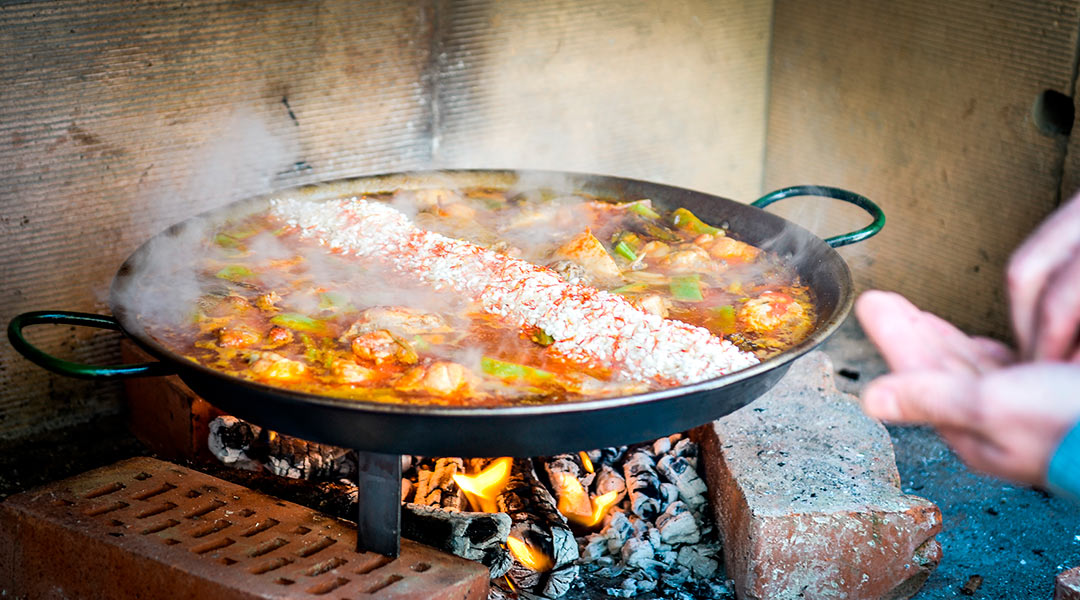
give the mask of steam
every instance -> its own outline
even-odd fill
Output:
[[[297,162],[298,144],[292,136],[292,128],[278,127],[283,133],[275,133],[276,123],[246,108],[207,116],[204,127],[193,129],[207,132],[208,138],[194,149],[182,148],[165,160],[177,177],[158,180],[137,201],[143,209],[131,212],[131,228],[137,231],[157,231],[183,221],[182,227],[173,226],[168,232],[154,236],[146,243],[147,247],[125,265],[131,271],[130,284],[114,289],[112,299],[120,310],[132,311],[148,321],[175,325],[189,318],[193,304],[205,291],[197,268],[206,253],[206,243],[220,223],[195,216],[207,211],[217,210],[240,199],[267,192],[273,188],[277,177]],[[237,208],[229,213],[229,218],[240,218],[258,207]],[[259,241],[259,250],[273,253],[273,242]]]

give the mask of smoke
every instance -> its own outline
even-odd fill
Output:
[[[205,290],[197,266],[205,256],[206,243],[220,223],[196,215],[222,208],[238,200],[270,191],[279,175],[286,172],[297,162],[298,146],[291,128],[275,127],[278,123],[249,109],[237,109],[206,116],[204,126],[190,129],[205,131],[208,137],[193,146],[179,146],[163,158],[160,177],[153,180],[136,200],[141,210],[131,211],[129,227],[136,231],[154,232],[169,227],[167,231],[151,238],[144,249],[127,262],[125,284],[112,290],[113,309],[132,310],[145,319],[174,325],[188,319],[193,304]],[[268,238],[254,241],[258,250],[270,256],[281,255],[285,250],[273,247],[276,241]],[[229,210],[229,217],[235,219],[260,208],[256,204]]]

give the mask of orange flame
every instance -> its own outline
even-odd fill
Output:
[[[507,538],[507,545],[512,555],[523,565],[534,571],[543,572],[550,570],[553,566],[553,560],[542,552],[532,547],[525,542],[517,538],[511,536]]]
[[[486,468],[474,475],[454,474],[453,479],[465,493],[470,503],[474,509],[482,512],[497,512],[495,499],[500,491],[505,487],[509,477],[512,461],[511,457],[503,457],[494,461]]]
[[[589,473],[594,473],[594,467],[588,455],[585,451],[580,451],[579,456],[585,469]]]
[[[607,512],[618,500],[619,494],[619,490],[613,490],[593,499],[594,510],[589,522],[584,524],[588,527],[592,527],[600,523]]]

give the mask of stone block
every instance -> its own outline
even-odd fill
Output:
[[[942,524],[940,510],[928,500],[902,493],[889,433],[880,423],[864,415],[854,397],[837,391],[831,362],[823,352],[814,352],[796,361],[776,388],[741,410],[693,431],[700,444],[712,503],[722,535],[727,574],[734,582],[739,599],[814,599],[837,600],[903,599],[914,595],[941,559],[941,548],[935,538]]]
[[[1055,586],[1053,600],[1080,600],[1080,567],[1073,568],[1059,573],[1055,579]]]

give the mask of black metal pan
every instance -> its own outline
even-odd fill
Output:
[[[382,454],[415,454],[431,456],[532,456],[630,443],[659,437],[713,420],[745,405],[777,383],[792,361],[824,341],[846,317],[854,301],[850,270],[833,247],[860,241],[877,233],[885,223],[881,210],[866,198],[837,188],[802,186],[775,191],[750,206],[716,196],[665,185],[615,177],[549,172],[472,171],[440,171],[356,178],[286,190],[241,203],[265,202],[268,198],[285,195],[315,201],[347,195],[433,187],[472,187],[509,188],[527,183],[532,188],[551,182],[558,190],[634,200],[647,197],[664,209],[686,207],[706,221],[727,226],[734,237],[789,258],[814,296],[818,317],[815,331],[804,342],[750,368],[696,384],[633,395],[545,405],[498,407],[463,407],[381,404],[302,393],[241,379],[192,363],[157,342],[119,299],[140,274],[133,267],[154,250],[153,238],[142,246],[121,266],[112,284],[110,304],[114,317],[58,311],[24,313],[11,320],[7,333],[13,346],[27,358],[54,372],[76,377],[107,379],[176,374],[198,394],[224,411],[261,425],[302,438]],[[80,365],[58,359],[32,346],[23,335],[23,327],[43,323],[79,325],[120,330],[161,362],[114,366]],[[775,201],[797,195],[824,196],[856,204],[870,213],[874,222],[858,231],[824,241],[797,225],[760,209]],[[176,224],[157,236],[181,236],[185,229],[207,220],[220,221],[235,204]]]

